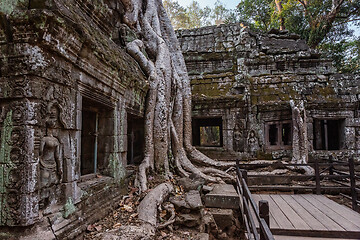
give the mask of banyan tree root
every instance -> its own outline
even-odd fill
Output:
[[[235,162],[221,162],[210,159],[191,145],[191,92],[190,83],[185,64],[174,30],[162,4],[161,0],[121,0],[125,10],[123,21],[142,38],[127,43],[127,51],[138,63],[148,78],[149,84],[149,92],[147,98],[145,113],[145,145],[143,162],[139,167],[139,185],[142,192],[147,191],[147,178],[146,174],[149,169],[165,173],[166,177],[170,177],[171,173],[169,169],[169,153],[171,153],[178,173],[184,177],[194,173],[209,182],[223,182],[221,176],[230,177],[219,169],[235,166]],[[207,167],[206,172],[216,173],[216,177],[207,174],[195,166],[193,162]],[[212,171],[208,170],[210,166],[217,167]]]
[[[171,203],[165,203],[163,207],[166,211],[171,213],[170,217],[169,218],[166,222],[163,223],[158,226],[158,229],[161,229],[167,227],[171,225],[175,222],[176,213],[175,212],[175,208],[173,204]]]
[[[296,164],[308,164],[308,149],[307,126],[307,120],[304,102],[302,101],[295,103],[295,100],[290,100],[290,104],[292,111],[293,133],[293,140],[292,144],[293,154],[292,158],[291,163]],[[307,175],[313,175],[315,172],[313,168],[309,166],[299,166],[295,167],[293,166],[289,169],[295,170],[299,170],[303,172]]]
[[[140,203],[138,207],[138,218],[143,221],[150,224],[155,227],[157,227],[157,212],[158,208],[164,201],[168,196],[170,193],[174,191],[174,188],[172,184],[167,182],[168,183],[163,183],[159,185],[150,191]]]

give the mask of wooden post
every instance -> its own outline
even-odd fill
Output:
[[[264,200],[260,200],[259,203],[259,214],[260,218],[263,218],[267,224],[270,229],[269,212],[269,205],[268,201]],[[261,226],[260,229],[260,240],[266,240],[265,235],[261,229]]]
[[[318,160],[319,159],[315,158],[315,170],[316,186],[316,194],[320,195],[321,193],[320,180],[320,176],[319,165]]]
[[[329,171],[329,175],[333,175],[334,174],[333,171],[334,167],[333,164],[334,160],[333,162],[333,157],[331,154],[329,157],[329,164],[330,162]]]
[[[248,185],[248,177],[247,172],[248,171],[244,170],[242,171],[242,175],[247,185]]]
[[[354,160],[354,158],[352,157],[350,157],[349,162],[349,167],[350,179],[350,183],[352,199],[352,207],[354,211],[358,211],[357,200],[356,184],[355,177]]]

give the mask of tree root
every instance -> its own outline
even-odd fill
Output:
[[[158,171],[165,170],[166,177],[171,177],[168,152],[173,153],[178,173],[183,176],[187,176],[191,173],[195,174],[210,182],[223,182],[222,177],[231,179],[228,174],[219,170],[210,170],[206,168],[204,170],[216,175],[217,177],[206,174],[195,166],[192,162],[205,166],[211,166],[222,169],[234,166],[236,162],[222,162],[210,159],[191,145],[191,93],[190,80],[188,76],[184,59],[171,23],[160,0],[121,0],[124,6],[125,12],[123,20],[130,28],[136,31],[141,38],[134,40],[126,45],[127,51],[139,64],[141,68],[148,77],[150,89],[147,98],[145,113],[145,140],[144,159],[139,168],[139,187],[141,192],[145,192],[147,188],[147,169]]]
[[[165,203],[167,204],[163,204],[165,205],[163,206],[165,210],[171,213],[171,216],[170,217],[165,223],[161,224],[156,228],[161,229],[162,229],[174,223],[175,221],[175,215],[176,217],[174,205],[170,203]]]
[[[204,168],[200,168],[201,171],[206,174],[213,174],[222,178],[228,179],[232,181],[235,181],[235,177],[229,174],[224,171],[218,169],[206,167]]]
[[[170,193],[174,191],[174,186],[170,183],[162,183],[150,191],[140,203],[138,207],[138,214],[139,212],[138,218],[143,221],[148,223],[155,227],[157,226],[157,212],[158,206],[160,206]]]

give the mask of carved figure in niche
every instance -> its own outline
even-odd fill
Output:
[[[243,135],[244,125],[241,121],[237,123],[236,124],[234,129],[233,140],[233,150],[236,152],[243,152],[244,150],[244,139]]]
[[[46,122],[46,135],[41,139],[39,152],[40,162],[40,184],[42,189],[41,198],[43,201],[42,203],[43,207],[47,203],[52,201],[55,196],[55,192],[54,185],[60,183],[62,178],[62,149],[60,141],[53,135],[53,131],[58,121],[59,113],[59,109],[54,105],[49,106],[49,116]]]
[[[254,130],[250,130],[247,141],[248,143],[249,152],[251,157],[255,157],[259,148],[259,144],[258,139]]]

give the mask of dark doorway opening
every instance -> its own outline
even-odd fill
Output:
[[[127,163],[130,164],[135,164],[137,165],[141,163],[143,159],[144,155],[144,147],[145,143],[144,136],[144,119],[133,116],[132,115],[128,114],[128,123],[127,136],[128,142]]]
[[[109,155],[113,152],[114,140],[114,126],[113,109],[98,102],[82,96],[82,118],[81,141],[81,158],[80,171],[81,175],[95,174],[108,174],[108,163]]]
[[[97,150],[98,124],[98,113],[92,111],[82,110],[82,127],[81,138],[82,136],[81,145],[81,175],[96,173],[97,161],[98,154]]]
[[[222,147],[223,145],[222,122],[222,118],[194,118],[192,124],[193,141],[193,145],[198,146],[218,147]]]
[[[314,119],[314,140],[313,145],[315,150],[339,150],[344,148],[345,128],[345,119]]]
[[[269,122],[265,123],[265,135],[266,149],[271,150],[290,149],[292,144],[292,125],[290,120],[283,120],[281,121],[277,121]]]

